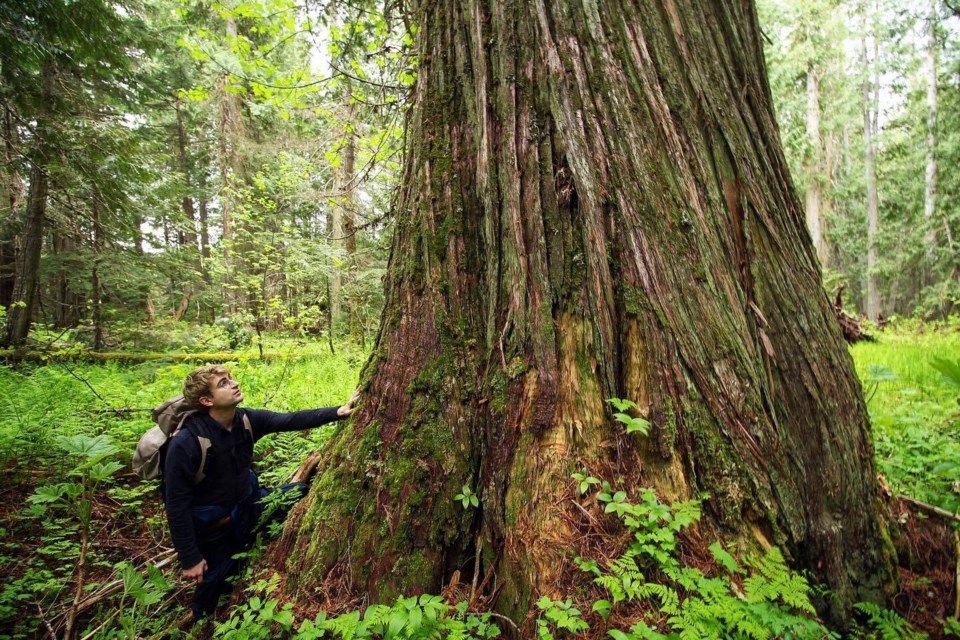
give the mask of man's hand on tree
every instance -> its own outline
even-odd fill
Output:
[[[184,569],[182,573],[182,577],[188,579],[196,581],[198,584],[202,584],[204,573],[208,568],[206,560],[201,560],[198,564],[188,569]]]
[[[361,391],[357,387],[348,401],[337,409],[337,415],[340,417],[345,417],[351,415],[355,409],[355,404]]]

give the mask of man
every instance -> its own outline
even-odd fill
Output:
[[[314,428],[346,417],[353,413],[358,391],[342,406],[280,414],[264,410],[237,409],[244,396],[226,366],[213,365],[196,369],[187,376],[183,389],[184,402],[197,412],[189,417],[167,446],[163,475],[166,512],[174,545],[183,568],[182,576],[198,583],[192,600],[193,619],[198,620],[213,614],[220,596],[230,592],[229,578],[237,573],[241,565],[232,556],[249,548],[254,540],[265,503],[275,503],[277,497],[286,497],[286,507],[273,514],[273,521],[283,519],[287,508],[306,494],[307,484],[302,482],[286,485],[272,492],[260,489],[252,467],[254,441],[268,434]],[[201,451],[200,438],[209,439],[210,445],[205,454]]]

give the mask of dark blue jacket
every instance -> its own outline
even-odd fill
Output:
[[[168,443],[164,465],[165,505],[173,542],[183,568],[193,567],[203,559],[198,546],[197,536],[203,531],[197,531],[193,514],[205,507],[221,507],[226,514],[249,494],[254,441],[271,433],[302,430],[316,427],[338,420],[337,407],[325,408],[282,414],[264,410],[237,409],[231,429],[226,429],[204,411],[188,419],[184,426]],[[201,452],[197,436],[208,437],[212,443],[207,453],[203,480],[195,485],[195,476],[200,464]],[[241,422],[244,413],[249,417],[253,433],[252,438]]]

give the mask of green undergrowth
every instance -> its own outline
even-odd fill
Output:
[[[183,612],[170,604],[177,597],[170,574],[147,570],[125,538],[161,543],[166,533],[153,483],[139,483],[127,469],[135,441],[150,426],[149,409],[177,393],[186,373],[199,363],[168,360],[92,362],[68,360],[0,367],[0,486],[6,487],[0,511],[0,637],[33,638],[39,618],[58,621],[75,595],[78,559],[85,558],[86,573],[80,594],[95,594],[103,584],[119,579],[123,589],[77,621],[79,637],[118,638],[159,631]],[[628,496],[583,473],[574,478],[579,493],[596,493],[610,518],[618,518],[634,541],[625,554],[611,561],[579,559],[580,567],[602,595],[585,602],[583,593],[538,602],[532,629],[542,640],[605,636],[620,640],[640,638],[835,638],[817,621],[810,606],[811,588],[801,576],[789,571],[776,550],[761,556],[737,557],[718,542],[711,546],[712,568],[689,566],[678,548],[677,536],[700,517],[697,502],[663,505],[651,491]],[[896,491],[956,512],[958,500],[960,362],[960,333],[945,332],[880,334],[877,342],[857,345],[851,349],[873,421],[878,466]],[[428,596],[408,597],[339,615],[299,620],[273,593],[272,580],[257,580],[230,617],[215,630],[217,637],[242,638],[484,638],[510,634],[507,621]],[[265,347],[290,357],[262,361],[254,345],[236,356],[231,368],[245,393],[245,405],[283,411],[340,404],[353,390],[366,354],[343,346],[332,356],[326,343],[276,338]],[[333,426],[309,432],[271,436],[257,443],[258,467],[265,486],[283,482],[308,452],[323,445]],[[859,604],[857,638],[920,638],[890,611]],[[470,486],[449,501],[451,510],[477,509]],[[618,418],[624,431],[643,433],[645,425],[625,414]],[[950,381],[950,363],[957,364],[956,385]]]
[[[938,362],[960,362],[960,332],[946,330],[923,333],[884,332],[878,334],[876,342],[855,344],[851,349],[857,371],[862,382],[873,427],[878,469],[883,473],[895,493],[904,494],[954,512],[960,510],[960,398],[960,380],[953,382],[937,368]]]
[[[737,557],[718,541],[708,547],[714,564],[706,569],[695,567],[681,548],[681,533],[700,519],[700,503],[697,499],[665,505],[650,488],[641,490],[635,500],[600,479],[575,474],[579,493],[594,493],[608,517],[616,517],[632,535],[632,543],[618,556],[608,560],[576,558],[576,564],[594,583],[603,597],[584,599],[541,597],[536,603],[532,628],[538,640],[608,637],[617,640],[673,640],[698,639],[763,640],[784,639],[807,640],[838,639],[842,636],[821,624],[811,600],[814,589],[803,576],[789,569],[778,549]],[[270,595],[277,591],[280,579],[275,575],[268,580],[250,581],[247,601],[234,609],[228,620],[216,624],[213,636],[227,640],[313,640],[320,637],[347,640],[406,640],[490,638],[502,635],[493,613],[469,612],[467,603],[452,605],[435,595],[400,597],[391,605],[377,604],[329,618],[323,611],[313,619],[296,619],[292,605]],[[919,640],[924,637],[893,612],[862,602],[847,637],[861,640],[888,639]],[[455,500],[465,509],[474,508],[465,489]]]
[[[81,557],[85,565],[81,594],[95,594],[108,582],[121,580],[123,589],[90,618],[90,610],[78,618],[78,637],[102,638],[137,637],[162,626],[166,616],[183,615],[171,605],[170,586],[156,570],[143,573],[145,563],[167,536],[156,482],[140,482],[129,469],[130,458],[137,440],[151,425],[149,409],[178,394],[185,375],[202,362],[177,362],[157,360],[134,365],[118,362],[59,362],[43,365],[25,363],[18,367],[0,366],[0,487],[4,487],[4,503],[0,505],[0,572],[5,576],[0,587],[0,638],[33,638],[42,620],[61,622],[75,593]],[[230,366],[244,393],[246,406],[282,411],[340,405],[354,389],[365,354],[345,346],[332,356],[327,345],[277,339],[272,347],[300,357],[263,361],[242,353]],[[271,435],[257,442],[257,468],[264,486],[275,486],[285,481],[309,452],[322,446],[336,427],[331,424],[313,431]]]

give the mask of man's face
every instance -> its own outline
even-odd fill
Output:
[[[215,374],[210,381],[208,396],[201,397],[199,401],[204,406],[211,409],[226,409],[235,407],[244,399],[238,383],[233,379],[229,373],[225,374]]]

